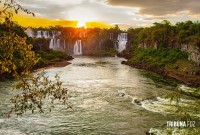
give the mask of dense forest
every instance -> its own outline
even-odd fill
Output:
[[[199,67],[200,63],[200,21],[192,22],[193,21],[180,22],[174,25],[173,25],[168,21],[164,20],[163,22],[159,23],[154,23],[154,25],[150,27],[144,28],[129,28],[127,31],[131,37],[132,46],[123,52],[124,57],[128,58],[128,62],[125,63],[135,67],[142,68],[150,70],[166,75],[168,74],[171,77],[175,78],[183,82],[187,82],[198,85],[200,84],[194,82],[199,82],[200,75],[200,71]]]
[[[198,77],[200,73],[199,69],[200,61],[200,21],[192,22],[193,21],[180,22],[174,25],[172,25],[169,21],[165,20],[160,23],[154,23],[153,26],[144,28],[130,28],[126,31],[122,30],[116,25],[112,28],[108,29],[92,28],[65,28],[60,26],[45,28],[31,28],[36,34],[38,30],[39,31],[47,31],[51,34],[50,32],[55,31],[60,31],[62,34],[58,36],[61,41],[65,40],[67,44],[67,48],[65,50],[55,51],[50,51],[49,47],[50,39],[33,37],[28,37],[25,31],[28,28],[23,28],[14,22],[10,23],[13,26],[8,30],[6,27],[6,23],[0,25],[1,35],[6,33],[11,32],[15,33],[21,37],[25,37],[27,44],[33,44],[33,49],[40,58],[35,67],[42,67],[47,65],[52,62],[72,59],[68,54],[74,53],[67,50],[73,50],[74,45],[76,40],[82,40],[82,43],[84,51],[84,55],[101,56],[115,56],[117,53],[116,48],[116,44],[118,41],[118,34],[124,32],[128,33],[128,37],[127,48],[121,55],[123,55],[130,60],[128,60],[129,65],[141,64],[155,68],[159,66],[159,70],[166,69],[172,71],[177,71],[182,74],[192,75]]]

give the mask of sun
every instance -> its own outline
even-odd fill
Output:
[[[77,27],[85,27],[86,29],[86,22],[84,21],[78,21],[78,23]]]
[[[68,15],[68,19],[78,21],[77,27],[86,27],[86,22],[90,22],[95,20],[97,19],[97,15],[94,11],[93,13],[90,9],[84,8],[82,8],[78,7],[80,8],[75,8],[69,11]]]

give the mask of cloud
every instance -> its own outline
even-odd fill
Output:
[[[107,0],[108,4],[115,6],[119,6],[134,7],[132,8],[139,7],[140,9],[140,14],[147,14],[157,16],[162,16],[170,14],[174,14],[181,11],[190,11],[191,14],[200,14],[200,0]]]
[[[80,17],[83,13],[85,8],[85,12],[90,12],[96,15],[95,20],[91,20],[94,21],[98,21],[111,24],[112,23],[131,23],[133,18],[138,18],[138,16],[134,14],[134,13],[138,11],[138,9],[123,7],[118,7],[107,5],[104,0],[42,0],[44,1],[38,0],[34,0],[30,1],[26,0],[18,0],[18,1],[23,7],[28,9],[36,13],[36,16],[43,17],[50,19],[65,19],[67,20],[73,18],[73,16],[72,11],[77,10],[80,12]]]
[[[17,0],[23,7],[29,9],[35,13],[36,17],[40,17],[45,18],[52,20],[79,20],[93,22],[100,22],[105,23],[111,25],[118,24],[123,28],[132,26],[135,27],[143,26],[147,26],[155,22],[159,22],[165,19],[167,19],[175,23],[178,21],[184,21],[189,19],[196,20],[200,19],[200,0]]]
[[[64,0],[42,0],[44,1],[38,0],[30,0],[32,1],[24,0],[18,0],[18,4],[19,2],[23,7],[28,9],[35,13],[37,17],[45,17],[49,19],[64,19],[63,13],[66,9],[69,10],[73,8],[74,8],[74,4],[77,4],[83,1],[81,0],[74,0],[72,1],[68,0],[62,1]]]

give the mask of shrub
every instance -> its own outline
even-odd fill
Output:
[[[57,51],[50,49],[43,51],[38,51],[37,54],[40,58],[37,64],[36,63],[36,67],[40,67],[45,66],[49,63],[52,62],[56,62],[65,60],[69,60],[73,59],[72,56],[69,55],[65,53],[60,51]]]
[[[129,61],[130,62],[134,62],[141,63],[141,62],[152,66],[159,67],[163,67],[167,64],[176,62],[178,60],[183,59],[187,59],[188,57],[187,53],[180,51],[182,50],[176,49],[160,49],[158,50],[150,48],[151,49],[135,48],[135,50],[133,50],[134,55],[133,56]]]

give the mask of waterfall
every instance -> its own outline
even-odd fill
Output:
[[[52,38],[50,42],[49,48],[52,49],[54,49],[54,39]]]
[[[53,44],[54,42],[54,48],[52,49],[56,50],[57,48],[57,43],[55,38]]]
[[[126,44],[128,39],[127,34],[128,33],[120,33],[118,36],[118,47],[117,48],[118,52],[121,52],[126,49]]]
[[[117,45],[118,43],[119,42],[114,42],[114,46],[116,50],[118,49]]]
[[[48,38],[51,38],[50,32],[48,30]]]
[[[110,34],[110,40],[112,40],[111,33]]]
[[[57,39],[57,47],[59,50],[60,46],[60,39]]]
[[[27,28],[25,31],[25,32],[28,36],[29,37],[34,37],[34,33],[32,29],[31,28]]]
[[[61,31],[58,31],[57,33],[57,37],[58,36],[62,34]]]
[[[49,46],[50,49],[57,50],[61,48],[61,41],[58,36],[62,34],[61,33],[60,31],[56,32],[58,31],[52,31],[52,37],[48,31],[44,31],[43,34],[44,32],[44,37],[47,38],[51,38]]]
[[[37,31],[37,38],[42,38],[42,31]]]
[[[43,36],[44,38],[48,38],[48,32],[47,31],[43,31]]]
[[[56,34],[54,30],[52,33],[52,38],[55,38]]]
[[[57,40],[53,38],[50,40],[49,48],[55,50],[59,49],[60,47],[60,39],[57,39]]]
[[[74,46],[74,55],[82,55],[82,45],[81,40],[77,40]]]

